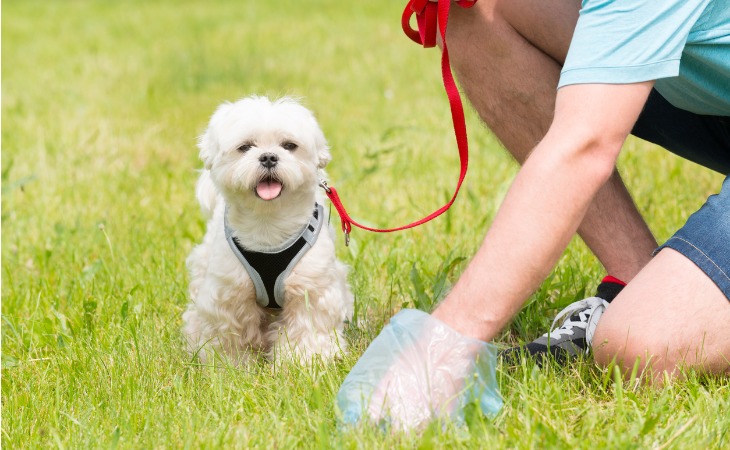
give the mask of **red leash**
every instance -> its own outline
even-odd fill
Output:
[[[446,32],[451,0],[409,0],[402,17],[402,26],[405,33],[411,40],[427,48],[436,46],[437,29],[440,33],[443,44],[441,67],[443,82],[449,101],[454,129],[460,160],[460,174],[454,194],[448,203],[422,219],[400,227],[385,229],[379,229],[365,226],[353,220],[344,207],[335,188],[328,186],[324,180],[320,182],[331,202],[336,209],[341,219],[342,229],[345,234],[345,243],[349,245],[349,235],[353,225],[365,230],[376,232],[392,232],[412,228],[429,221],[439,216],[449,209],[455,200],[466,175],[468,163],[468,145],[463,106],[450,66],[446,38]],[[477,0],[460,0],[455,2],[460,6],[466,8],[472,7]],[[413,30],[410,26],[410,19],[415,13],[419,31]]]

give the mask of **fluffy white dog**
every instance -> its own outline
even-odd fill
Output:
[[[318,184],[331,157],[325,137],[311,112],[289,97],[274,101],[262,97],[249,97],[233,103],[224,103],[214,113],[206,131],[199,140],[200,157],[205,165],[196,187],[197,198],[208,221],[203,243],[193,249],[187,260],[191,279],[189,287],[191,302],[182,318],[189,351],[204,361],[211,361],[214,352],[236,365],[242,365],[261,352],[272,358],[308,361],[317,353],[326,361],[344,351],[343,326],[352,313],[353,298],[347,283],[347,267],[336,259],[333,232],[323,211],[324,196]]]

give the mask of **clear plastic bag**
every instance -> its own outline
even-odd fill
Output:
[[[463,423],[465,406],[476,404],[484,415],[494,415],[502,408],[502,401],[496,379],[497,351],[494,345],[472,338],[463,336],[439,320],[422,311],[406,309],[395,315],[371,344],[343,382],[336,399],[342,425],[352,425],[364,420],[402,430],[419,429],[435,419],[449,418],[458,423]]]

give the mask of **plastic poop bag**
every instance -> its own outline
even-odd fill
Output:
[[[402,430],[420,429],[435,419],[450,419],[463,424],[465,406],[475,403],[484,415],[494,415],[502,408],[502,402],[496,381],[497,349],[491,344],[461,335],[441,321],[422,311],[406,309],[395,315],[367,349],[343,382],[336,399],[342,425],[353,425],[364,419],[380,425]]]

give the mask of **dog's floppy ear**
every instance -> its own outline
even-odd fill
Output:
[[[315,141],[315,145],[317,150],[318,166],[319,169],[323,169],[331,160],[331,156],[328,145],[323,133],[319,130],[316,134]]]
[[[319,149],[318,154],[318,168],[322,169],[326,167],[326,165],[330,162],[331,158],[331,155],[329,151],[329,147],[325,146]]]
[[[196,184],[196,195],[202,212],[206,219],[210,219],[213,215],[216,206],[218,193],[211,178],[210,170],[205,169],[201,171],[201,174]]]
[[[217,150],[217,140],[211,127],[209,126],[203,134],[198,139],[199,157],[202,161],[206,170],[210,170],[214,156]]]
[[[227,102],[220,105],[212,116],[205,132],[198,138],[199,157],[204,164],[205,169],[210,169],[216,156],[219,151],[219,141],[216,128],[221,119],[233,105]]]

